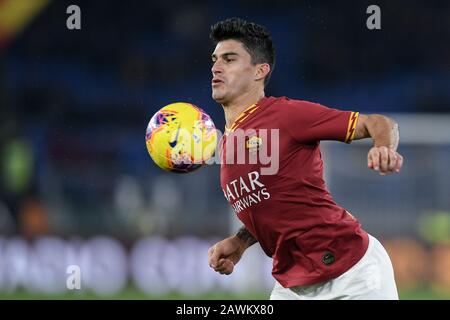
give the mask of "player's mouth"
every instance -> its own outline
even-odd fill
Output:
[[[211,86],[216,86],[222,83],[224,83],[224,81],[221,81],[223,80],[217,78],[213,78],[211,84],[213,85]]]

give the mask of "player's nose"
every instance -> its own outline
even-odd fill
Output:
[[[219,63],[215,62],[212,67],[211,70],[213,75],[220,74],[224,71],[223,70],[220,65]]]

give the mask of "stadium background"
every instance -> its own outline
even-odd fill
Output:
[[[270,273],[270,261],[256,245],[247,253],[234,274],[226,277],[216,275],[208,268],[206,251],[209,245],[237,230],[238,225],[220,189],[217,166],[211,166],[189,175],[174,175],[158,169],[147,154],[144,138],[147,123],[156,110],[173,101],[188,101],[199,105],[210,114],[220,130],[224,125],[222,109],[210,98],[210,54],[213,49],[208,38],[210,24],[227,17],[238,16],[263,24],[270,30],[277,49],[277,65],[266,93],[315,101],[333,107],[369,113],[386,113],[400,123],[401,144],[399,150],[406,159],[401,175],[382,177],[366,169],[364,162],[369,142],[356,142],[349,146],[339,143],[323,143],[327,182],[336,201],[360,219],[365,229],[380,239],[388,250],[394,263],[401,299],[450,298],[450,92],[450,3],[443,1],[345,1],[214,1],[86,1],[0,0],[0,298],[81,298],[194,298],[244,298],[267,299],[273,282]],[[366,28],[366,9],[372,3],[381,7],[382,30],[371,31]],[[68,292],[66,267],[73,264],[81,266],[82,289]],[[66,9],[71,3],[81,7],[81,30],[68,30]]]

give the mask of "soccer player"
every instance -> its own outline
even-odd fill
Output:
[[[374,142],[367,155],[367,166],[383,175],[399,172],[404,160],[397,150],[399,140],[398,125],[391,118],[377,114],[366,115],[355,112],[334,109],[315,103],[283,97],[266,97],[264,90],[275,64],[275,51],[270,36],[264,27],[233,17],[212,26],[210,36],[216,47],[212,55],[212,98],[223,107],[226,121],[226,129],[222,141],[221,188],[244,226],[236,234],[219,242],[208,250],[209,265],[219,274],[230,274],[248,247],[258,242],[266,254],[273,259],[273,275],[276,280],[270,299],[398,299],[392,264],[386,251],[377,239],[366,232],[352,214],[334,202],[323,181],[323,166],[319,144],[320,140],[335,140],[348,143],[356,139],[371,138]],[[255,132],[243,142],[247,160],[250,153],[276,143],[279,155],[277,173],[262,175],[264,164],[260,161],[237,164],[227,160],[226,154],[240,151],[239,139],[233,139],[233,133],[240,131]],[[278,129],[278,141],[267,138],[261,132]]]

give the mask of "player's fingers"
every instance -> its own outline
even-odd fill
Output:
[[[214,268],[214,270],[219,272],[224,270],[225,268],[226,270],[227,264],[227,260],[229,259],[222,258],[220,259],[219,260],[217,264]]]
[[[401,169],[403,165],[403,156],[397,153],[397,163],[395,169],[396,172],[400,172]]]
[[[225,273],[225,267],[223,264],[219,266],[217,266],[213,268],[215,272],[217,272],[223,274],[224,271]]]
[[[214,246],[213,246],[209,248],[208,251],[208,260],[210,258],[214,250]]]
[[[214,269],[215,271],[221,273],[219,274],[223,274],[227,275],[232,273],[234,268],[234,266],[233,262],[229,259],[221,259],[219,262],[220,265],[221,266]]]
[[[220,258],[215,267],[216,268],[220,268],[222,269],[226,267],[225,264],[228,259],[226,259],[222,258],[221,260]]]
[[[367,158],[367,162],[368,168],[373,169],[374,163],[372,158],[372,154],[373,153],[369,152]]]
[[[389,157],[388,166],[388,171],[390,172],[394,172],[395,168],[396,168],[397,162],[398,159],[397,154],[393,149],[389,149],[388,153]]]
[[[208,252],[208,262],[210,266],[211,267],[213,268],[217,266],[219,258],[219,257],[218,253],[216,249],[216,245],[215,245],[209,249]]]
[[[380,158],[379,152],[377,148],[373,148],[369,151],[368,158],[369,159],[368,161],[372,164],[372,168],[377,171],[379,170],[380,161],[379,160],[379,156]]]
[[[387,173],[388,169],[388,166],[389,156],[387,147],[383,146],[378,148],[380,153],[380,173],[384,173],[383,174]]]

